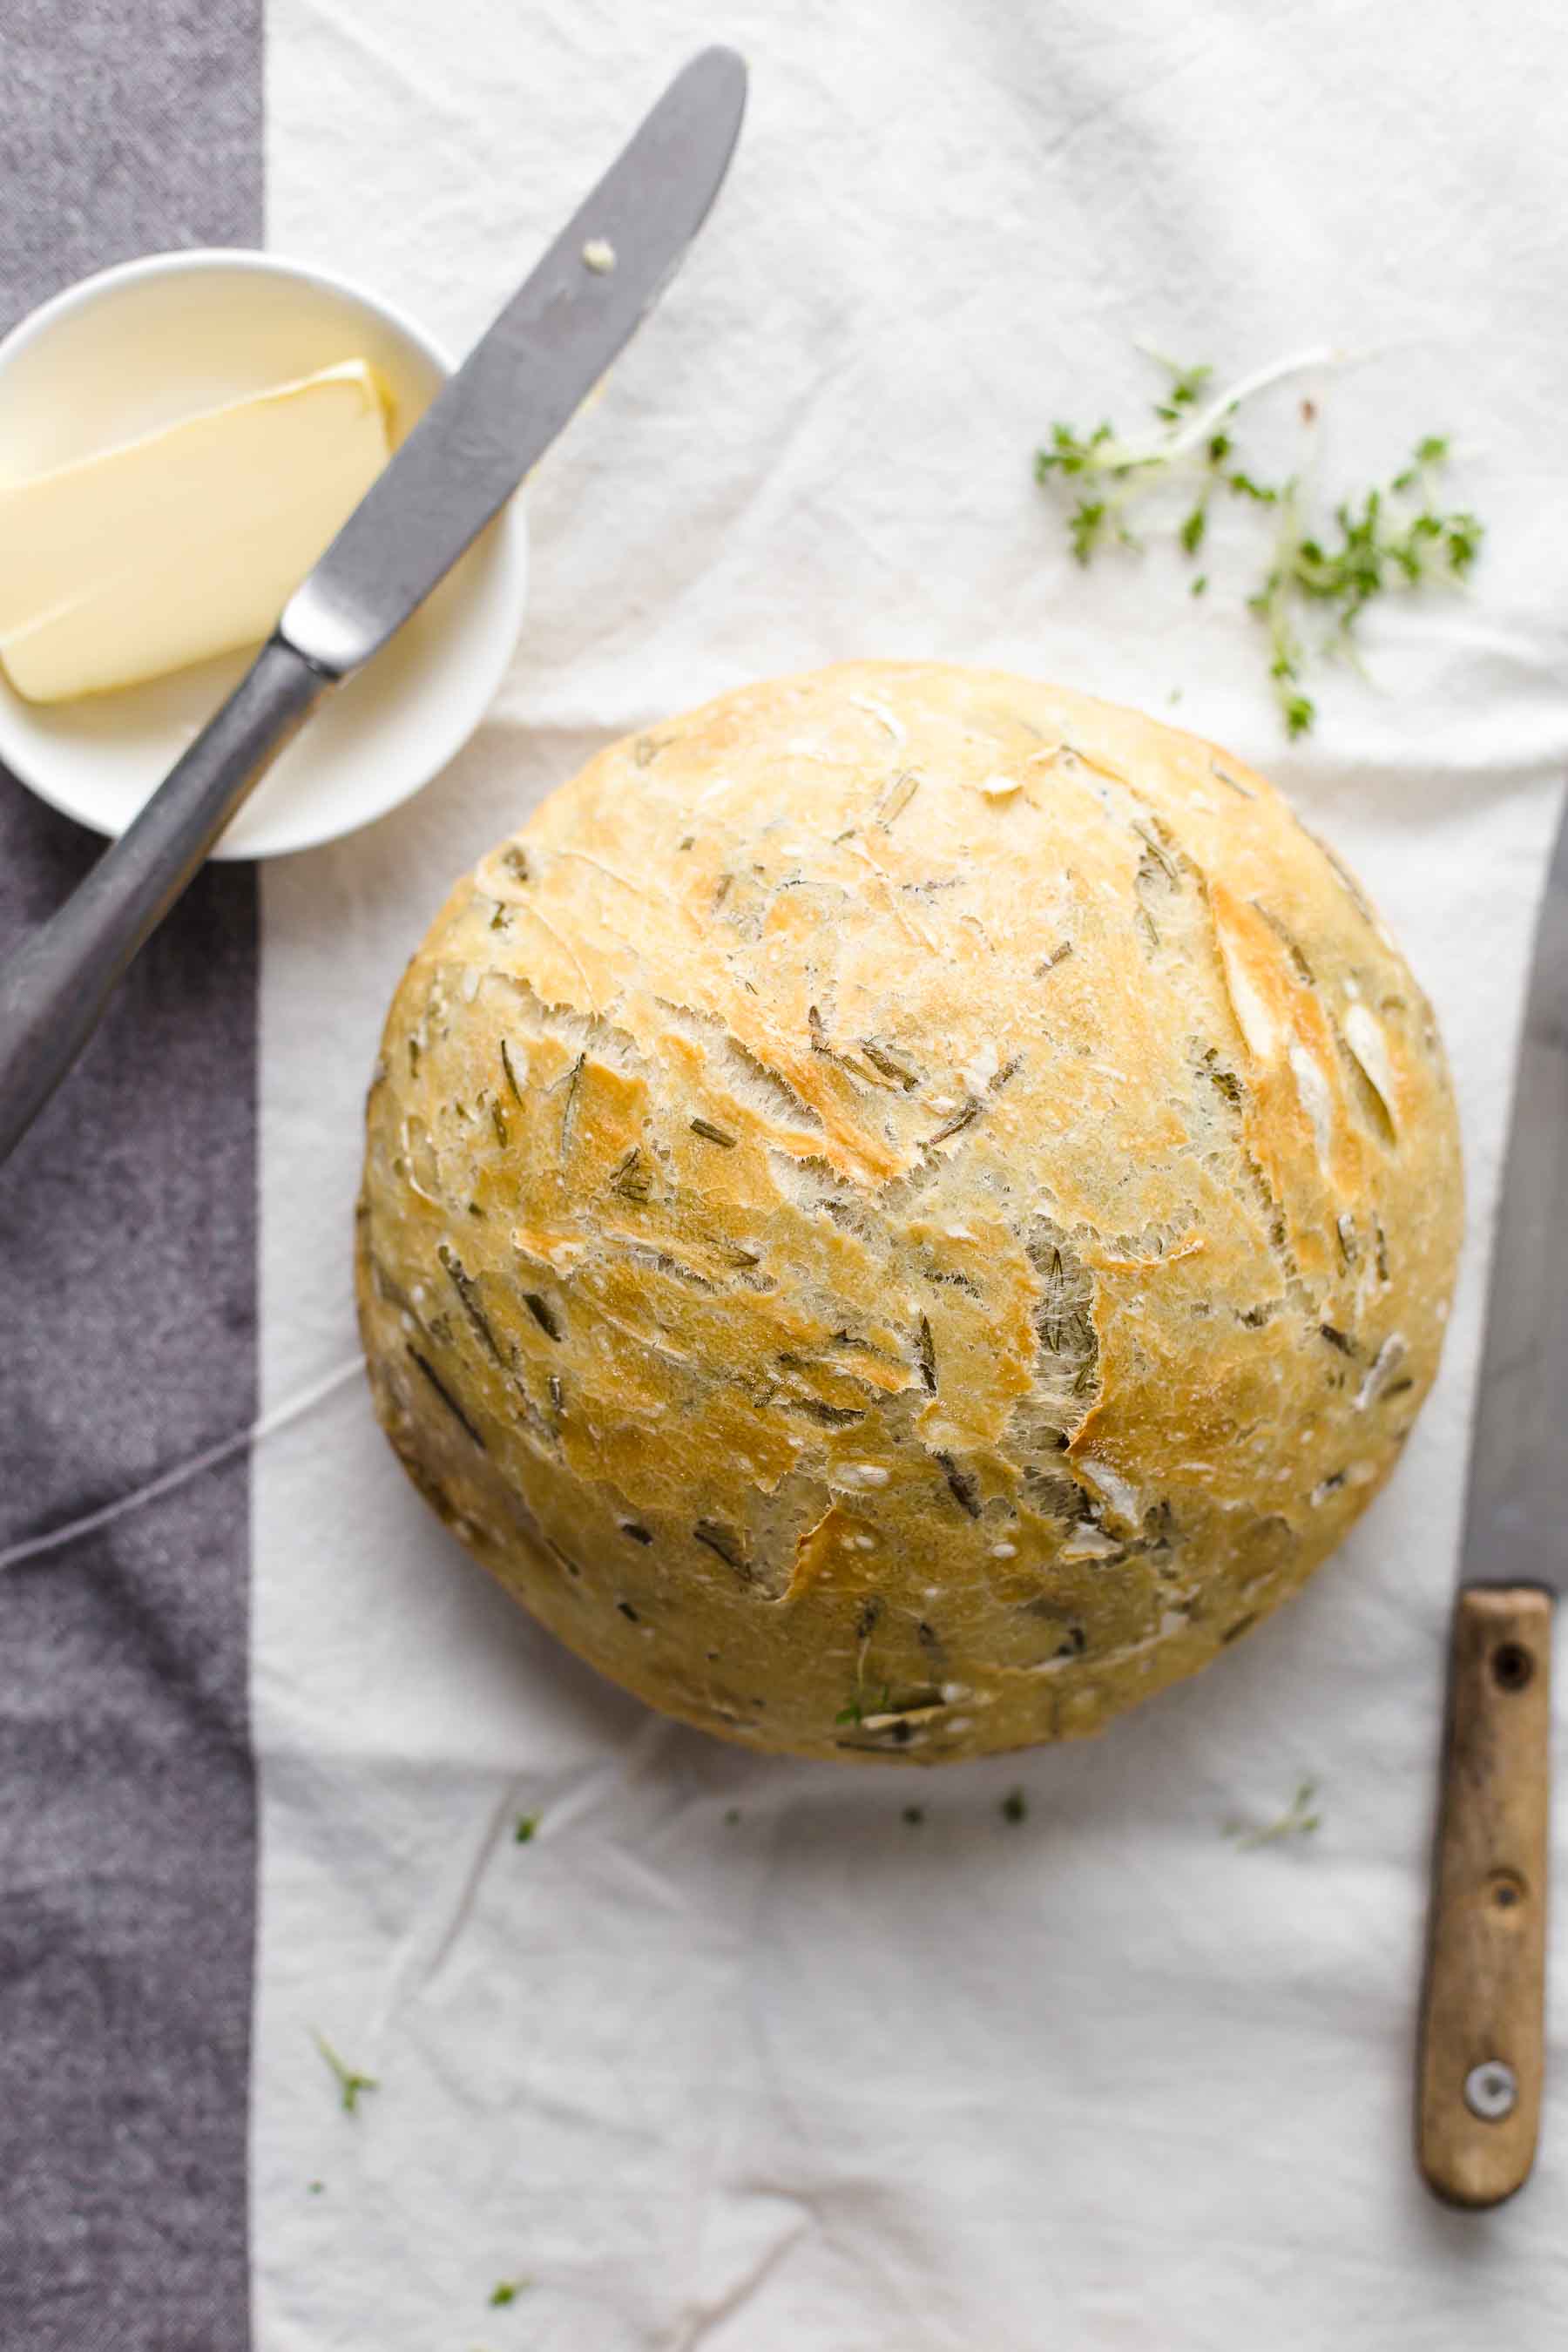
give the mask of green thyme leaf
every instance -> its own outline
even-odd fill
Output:
[[[513,1842],[520,1845],[531,1842],[535,1836],[539,1824],[539,1815],[531,1813],[518,1816],[513,1832]]]
[[[363,2093],[380,2088],[378,2080],[349,2067],[318,2029],[312,2036],[337,2084],[343,2111],[350,2115],[357,2114],[359,2099]]]
[[[1167,399],[1154,404],[1154,415],[1166,421],[1175,421],[1182,410],[1194,405],[1213,377],[1213,367],[1205,363],[1185,370],[1174,362],[1163,361],[1173,374],[1173,382]]]
[[[1224,1823],[1224,1834],[1243,1850],[1250,1850],[1295,1836],[1314,1833],[1321,1826],[1322,1817],[1316,1808],[1317,1784],[1310,1779],[1300,1781],[1289,1804],[1276,1819],[1260,1825],[1235,1820]]]
[[[868,1702],[862,1691],[858,1690],[835,1718],[836,1725],[859,1725],[869,1716],[886,1715],[896,1711],[893,1706],[890,1685],[885,1684],[876,1700]]]
[[[1073,553],[1079,563],[1087,566],[1104,534],[1110,513],[1106,501],[1090,501],[1086,499],[1079,502],[1069,520],[1069,536]]]

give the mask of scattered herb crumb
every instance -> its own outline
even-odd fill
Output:
[[[323,2194],[324,2185],[319,2179],[307,2183],[308,2193],[314,2196]]]
[[[519,1844],[526,1844],[533,1840],[539,1825],[539,1815],[532,1813],[519,1815],[515,1824],[513,1833],[513,1842]]]
[[[1021,1822],[1026,1818],[1027,1805],[1023,1791],[1014,1788],[1002,1801],[1000,1809],[1003,1817],[1007,1822],[1015,1824]]]
[[[740,1807],[731,1806],[725,1812],[724,1819],[726,1825],[737,1825],[741,1822],[742,1816]]]
[[[513,2303],[519,2294],[530,2285],[531,2282],[527,2277],[519,2277],[514,2279],[500,2281],[493,2289],[489,2299],[489,2306],[495,2308],[507,2306]]]
[[[314,2033],[315,2041],[338,2085],[343,2111],[350,2115],[356,2115],[361,2094],[380,2088],[378,2080],[349,2067],[318,2029]]]
[[[1311,1780],[1301,1780],[1289,1806],[1273,1821],[1258,1826],[1236,1819],[1224,1823],[1224,1834],[1243,1850],[1254,1849],[1294,1836],[1310,1834],[1321,1827],[1321,1815],[1316,1808],[1317,1784]]]
[[[922,1824],[925,1819],[924,1808],[917,1805],[910,1805],[903,1810],[902,1820],[907,1825],[917,1826]]]
[[[834,1719],[837,1725],[859,1725],[868,1714],[874,1715],[892,1712],[890,1685],[884,1685],[879,1698],[868,1706],[862,1693],[858,1692]]]
[[[1152,353],[1172,379],[1164,397],[1154,404],[1156,431],[1121,436],[1107,421],[1087,434],[1058,422],[1034,461],[1038,483],[1071,480],[1079,492],[1067,521],[1071,552],[1085,566],[1107,542],[1139,548],[1128,511],[1151,492],[1179,485],[1191,502],[1174,529],[1182,551],[1194,561],[1205,540],[1211,505],[1216,497],[1233,497],[1272,515],[1275,535],[1267,571],[1247,604],[1266,632],[1269,679],[1289,736],[1295,739],[1313,727],[1317,708],[1301,685],[1302,672],[1320,657],[1353,653],[1355,624],[1367,605],[1382,594],[1459,586],[1468,576],[1479,551],[1484,529],[1473,512],[1439,505],[1436,479],[1451,455],[1446,436],[1426,435],[1389,482],[1338,504],[1328,520],[1314,525],[1305,514],[1300,475],[1267,483],[1238,462],[1232,426],[1241,404],[1283,376],[1332,355],[1317,351],[1259,371],[1215,397],[1209,397],[1210,367],[1187,368]],[[1193,578],[1189,593],[1201,597],[1210,584],[1206,572]],[[1302,422],[1310,429],[1318,412],[1310,401],[1300,404]]]

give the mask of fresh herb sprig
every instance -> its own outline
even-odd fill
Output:
[[[337,2084],[343,2112],[352,2116],[357,2113],[359,2100],[363,2094],[379,2089],[379,2080],[350,2067],[321,2032],[316,2030],[313,2038]]]
[[[1442,509],[1436,480],[1450,454],[1446,436],[1426,436],[1391,480],[1336,507],[1329,523],[1308,528],[1300,477],[1267,482],[1238,459],[1232,423],[1242,403],[1285,376],[1334,356],[1313,351],[1263,369],[1211,398],[1212,368],[1188,367],[1152,352],[1171,381],[1154,407],[1155,430],[1124,436],[1107,421],[1087,434],[1058,422],[1035,460],[1036,479],[1043,485],[1071,481],[1078,495],[1068,517],[1068,545],[1085,565],[1108,543],[1140,548],[1129,513],[1158,489],[1179,486],[1186,500],[1173,534],[1185,558],[1194,563],[1206,539],[1215,498],[1229,496],[1273,515],[1275,529],[1268,571],[1247,604],[1266,632],[1269,677],[1288,733],[1293,738],[1310,730],[1317,709],[1301,679],[1315,655],[1353,653],[1353,630],[1363,610],[1379,595],[1462,584],[1480,550],[1484,528],[1469,509]],[[1189,588],[1194,597],[1206,593],[1210,575],[1196,572]],[[1329,619],[1327,629],[1307,625],[1313,612]]]
[[[1303,530],[1298,485],[1286,483],[1278,497],[1279,521],[1269,573],[1250,604],[1268,631],[1271,677],[1290,736],[1308,731],[1315,717],[1314,705],[1300,688],[1303,654],[1296,610],[1312,604],[1333,615],[1326,649],[1352,653],[1352,629],[1363,610],[1379,594],[1461,584],[1474,564],[1484,534],[1480,522],[1467,509],[1442,512],[1436,502],[1436,476],[1448,457],[1448,442],[1434,435],[1418,442],[1410,460],[1386,487],[1369,489],[1358,503],[1342,502],[1335,509],[1331,530],[1314,535]]]
[[[1236,463],[1229,421],[1243,402],[1284,376],[1332,356],[1316,350],[1276,363],[1205,399],[1214,371],[1207,364],[1188,368],[1157,352],[1149,353],[1172,379],[1165,396],[1152,404],[1158,430],[1123,436],[1107,421],[1086,435],[1063,423],[1053,425],[1050,442],[1035,454],[1036,480],[1045,485],[1056,476],[1093,485],[1079,500],[1068,520],[1074,556],[1086,565],[1101,545],[1113,539],[1135,549],[1141,544],[1126,523],[1127,509],[1154,489],[1176,482],[1188,488],[1192,500],[1175,533],[1188,557],[1195,557],[1206,536],[1209,503],[1221,488],[1266,505],[1277,495]]]
[[[1321,1816],[1316,1806],[1317,1785],[1312,1780],[1303,1780],[1299,1785],[1290,1802],[1276,1819],[1259,1825],[1234,1820],[1224,1824],[1224,1833],[1242,1850],[1250,1850],[1300,1835],[1313,1834],[1321,1825]]]

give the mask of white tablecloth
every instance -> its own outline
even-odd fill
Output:
[[[1568,345],[1568,157],[1552,110],[1568,60],[1561,14],[1536,5],[1489,25],[1458,0],[1332,5],[919,0],[679,1],[269,0],[267,172],[271,243],[377,284],[458,344],[474,336],[686,53],[720,36],[749,55],[752,106],[730,186],[667,301],[532,485],[533,612],[500,704],[462,757],[418,802],[360,837],[266,871],[262,1055],[263,1375],[274,1407],[353,1355],[348,1255],[362,1097],[393,982],[452,877],[605,739],[752,677],[868,653],[1003,663],[1169,712],[1269,770],[1366,878],[1439,1006],[1463,1106],[1470,1239],[1443,1375],[1393,1486],[1304,1598],[1210,1673],[1088,1745],[921,1779],[763,1761],[661,1722],[580,1667],[493,1591],[406,1487],[354,1382],[258,1449],[253,1696],[264,1809],[252,2208],[261,2351],[553,2352],[1270,2352],[1559,2345],[1568,2328],[1568,2053],[1557,2037],[1541,2161],[1526,2195],[1489,2219],[1440,2211],[1411,2164],[1412,2041],[1444,1656],[1487,1249],[1529,936],[1568,739],[1563,373]],[[1323,483],[1353,489],[1391,470],[1417,434],[1449,430],[1489,539],[1472,597],[1380,609],[1364,629],[1372,680],[1325,679],[1318,733],[1286,748],[1244,612],[1254,519],[1225,516],[1200,604],[1166,553],[1075,569],[1029,460],[1053,418],[1131,420],[1153,386],[1137,336],[1229,373],[1322,340],[1362,355],[1324,388]],[[1239,1852],[1221,1822],[1278,1811],[1304,1775],[1321,1785],[1317,1835]],[[311,2027],[381,2083],[352,2118],[336,2110]]]

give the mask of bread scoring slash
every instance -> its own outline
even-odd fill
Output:
[[[931,1763],[1083,1734],[1217,1655],[1302,1584],[1387,1477],[1436,1367],[1462,1223],[1458,1122],[1432,1011],[1361,888],[1263,780],[1213,746],[1136,714],[1004,673],[868,662],[748,688],[607,749],[456,887],[396,992],[370,1096],[357,1288],[377,1412],[412,1478],[458,1536],[566,1644],[655,1706],[755,1748]]]

